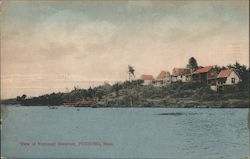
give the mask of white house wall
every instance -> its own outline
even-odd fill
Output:
[[[150,80],[144,80],[143,86],[144,85],[148,85],[152,84],[152,81]]]
[[[186,76],[182,75],[184,76],[177,76],[177,81],[187,82],[188,81]]]
[[[177,77],[172,76],[170,81],[172,82],[176,82],[177,81]]]
[[[225,84],[226,85],[231,85],[236,84],[240,82],[240,80],[237,74],[233,71],[232,71],[229,77],[227,77]],[[232,83],[232,78],[235,78],[235,83]]]

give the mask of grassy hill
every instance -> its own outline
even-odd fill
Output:
[[[82,89],[76,88],[70,92],[66,93],[55,93],[43,95],[38,97],[28,98],[17,98],[17,102],[23,105],[41,105],[45,106],[52,105],[62,105],[66,103],[80,103],[86,101],[88,104],[84,106],[109,107],[204,107],[227,108],[245,108],[249,107],[249,92],[248,86],[238,87],[232,90],[226,92],[218,93],[211,91],[208,85],[204,85],[196,83],[183,83],[179,82],[168,85],[161,87],[155,87],[151,85],[147,86],[142,85],[142,81],[138,80],[133,82],[126,81],[122,83],[117,83],[113,85],[106,84],[93,88],[86,89]]]
[[[111,92],[108,94],[103,96],[102,100],[98,100],[97,105],[104,106],[120,106],[128,107],[126,106],[149,107],[216,107],[220,108],[225,107],[249,107],[249,94],[247,89],[244,90],[236,89],[232,91],[220,93],[217,93],[210,90],[209,86],[195,83],[184,83],[178,82],[180,83],[175,83],[162,87],[158,87],[137,85],[133,85],[126,88],[122,88],[116,92]]]

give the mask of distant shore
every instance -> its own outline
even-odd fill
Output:
[[[4,106],[8,106],[25,107],[40,107],[40,106],[44,107],[48,107],[52,109],[56,109],[57,107],[61,107],[78,108],[187,108],[185,109],[191,108],[206,109],[204,108],[215,109],[222,109],[235,108],[235,109],[239,108],[246,109],[250,109],[250,107],[247,105],[233,105],[235,106],[229,105],[225,105],[221,106],[217,105],[201,105],[187,106],[183,106],[177,105],[179,106],[169,105],[170,106],[164,105],[146,106],[137,105],[129,106],[110,105],[101,106],[99,105],[79,106],[75,106],[55,105],[48,106],[38,105],[30,106],[32,105],[27,106],[19,104],[9,104],[5,103],[0,105]]]
[[[128,82],[112,85],[107,84],[93,88],[87,89],[75,89],[68,93],[54,93],[32,98],[19,97],[16,99],[1,100],[1,104],[20,104],[26,106],[60,106],[62,105],[72,107],[92,107],[96,108],[117,107],[135,107],[160,108],[158,107],[167,108],[249,108],[249,92],[248,88],[238,88],[225,92],[220,93],[211,91],[207,85],[196,84],[188,83],[176,83],[162,87],[145,86],[140,83],[140,81],[136,81]]]

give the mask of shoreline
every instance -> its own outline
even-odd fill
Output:
[[[250,106],[246,107],[226,106],[222,107],[218,106],[202,106],[204,105],[188,107],[170,106],[135,106],[137,105],[131,106],[117,106],[113,105],[101,106],[94,105],[90,106],[74,106],[56,105],[49,105],[51,106],[45,105],[30,105],[12,104],[1,104],[1,106],[5,106],[20,107],[47,107],[51,109],[57,109],[59,107],[63,107],[79,109],[88,108],[173,108],[190,109],[188,108],[197,109],[250,109]]]
[[[200,85],[193,83],[176,83],[163,87],[158,87],[139,85],[135,81],[122,84],[121,83],[118,90],[115,86],[109,85],[105,85],[92,89],[87,90],[81,89],[77,89],[67,93],[58,93],[46,94],[41,96],[28,98],[24,94],[24,98],[14,98],[6,100],[1,100],[1,104],[18,104],[26,106],[55,106],[78,107],[76,108],[85,107],[101,108],[114,107],[134,107],[138,108],[142,107],[147,108],[250,108],[249,94],[249,90],[245,88],[238,87],[237,89],[228,91],[220,92],[214,92],[210,90],[209,86],[205,85]]]

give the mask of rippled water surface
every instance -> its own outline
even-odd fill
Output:
[[[244,159],[248,156],[249,150],[249,132],[247,126],[247,119],[248,109],[205,109],[157,108],[80,108],[58,107],[58,109],[50,109],[47,107],[24,107],[8,106],[4,113],[4,118],[1,137],[1,145],[2,155],[10,158],[14,158],[18,157],[23,158],[85,158],[158,158],[181,159]]]

